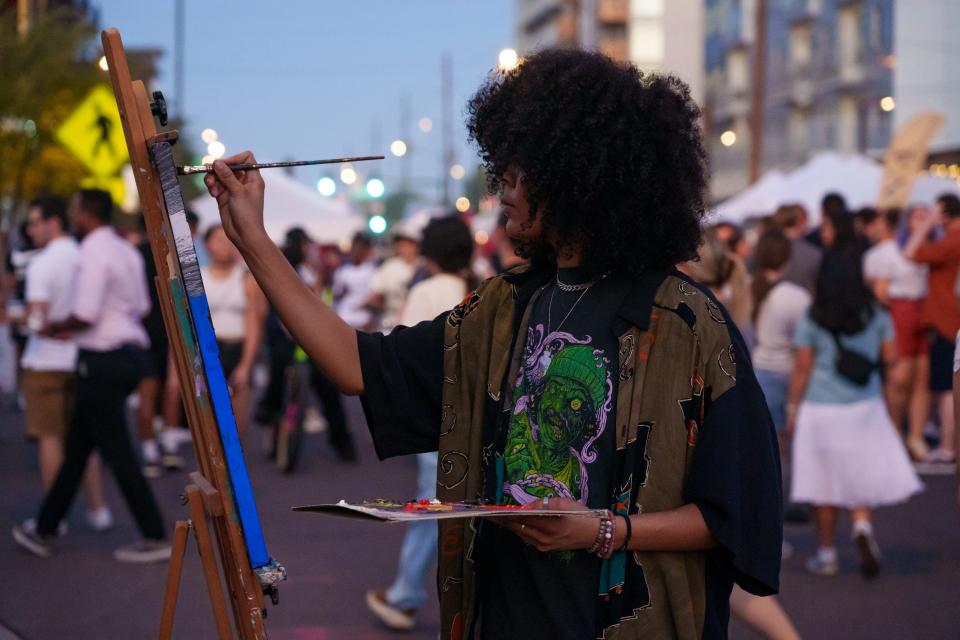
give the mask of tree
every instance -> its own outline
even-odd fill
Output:
[[[0,228],[9,228],[13,216],[26,200],[43,191],[67,196],[76,189],[86,172],[82,164],[56,142],[54,133],[80,100],[100,78],[95,60],[91,60],[89,44],[95,28],[78,9],[63,9],[49,12],[39,17],[26,35],[14,38],[16,16],[14,11],[0,12],[0,78],[5,78],[0,84]]]

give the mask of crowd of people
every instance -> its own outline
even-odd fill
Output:
[[[852,534],[864,576],[873,577],[880,569],[880,554],[871,522],[871,509],[904,501],[923,488],[916,471],[948,472],[955,468],[957,447],[954,419],[954,378],[960,365],[955,356],[959,342],[960,199],[945,193],[932,204],[914,204],[901,211],[849,210],[840,194],[825,195],[818,228],[808,228],[808,212],[799,204],[785,204],[767,218],[753,220],[744,228],[723,222],[709,229],[698,260],[680,267],[710,286],[749,338],[756,374],[781,439],[785,468],[789,469],[791,503],[811,506],[819,544],[815,555],[806,560],[808,571],[828,577],[838,572],[836,537],[837,509],[851,510]],[[804,520],[804,511],[795,506],[787,510],[787,518]]]
[[[810,572],[828,577],[838,572],[836,533],[838,508],[852,511],[852,538],[867,578],[880,571],[880,554],[871,522],[871,509],[904,501],[923,488],[910,459],[922,469],[956,464],[953,400],[954,342],[960,330],[958,296],[960,261],[960,199],[946,194],[930,206],[914,204],[903,211],[848,210],[841,196],[830,194],[823,199],[820,226],[810,229],[805,208],[791,203],[742,227],[722,222],[707,228],[697,258],[677,267],[711,289],[747,339],[758,379],[778,433],[790,487],[787,517],[802,521],[810,505],[819,547],[805,564]],[[183,466],[178,448],[189,439],[155,290],[153,260],[141,224],[112,226],[113,208],[107,193],[84,189],[68,201],[44,196],[29,203],[20,251],[10,255],[4,281],[6,296],[24,303],[4,305],[19,354],[17,380],[28,438],[36,443],[43,499],[35,515],[13,529],[15,541],[39,556],[52,554],[54,538],[68,533],[63,518],[82,485],[89,528],[107,530],[114,522],[101,488],[101,459],[113,471],[142,538],[114,553],[118,561],[163,561],[169,554],[164,522],[146,479]],[[289,230],[282,252],[304,283],[356,330],[383,332],[429,320],[452,308],[485,277],[523,263],[500,223],[492,235],[492,250],[480,261],[469,226],[455,215],[431,220],[424,228],[399,223],[388,247],[375,247],[368,237],[357,233],[347,252],[313,242],[302,228]],[[241,433],[248,416],[267,426],[280,418],[285,369],[297,346],[218,224],[199,233],[194,216],[191,220],[224,372],[228,380]],[[367,606],[385,625],[400,631],[414,628],[437,545],[437,526],[421,522],[407,531],[393,584],[368,591]],[[338,389],[314,364],[310,376],[335,455],[349,463],[357,459]],[[772,637],[793,637],[790,623],[772,600],[761,608],[746,592],[736,591],[732,609]],[[436,496],[437,453],[419,453],[417,498]],[[253,408],[252,370],[258,361],[266,363],[267,383]],[[133,393],[140,455],[128,436],[127,409]]]

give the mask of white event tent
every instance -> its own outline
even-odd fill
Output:
[[[267,233],[276,242],[281,243],[288,229],[295,226],[303,227],[312,238],[317,242],[338,244],[349,240],[354,233],[365,228],[364,217],[352,210],[350,203],[343,197],[327,198],[280,170],[263,170],[261,174],[265,183],[264,222]],[[206,193],[190,202],[189,207],[196,212],[200,220],[201,232],[213,224],[219,223],[219,214],[216,201]]]
[[[750,218],[772,214],[779,204],[799,203],[805,206],[809,214],[811,226],[820,223],[820,201],[826,193],[835,192],[843,196],[852,210],[875,204],[883,174],[883,165],[863,155],[845,155],[834,152],[824,152],[815,156],[804,165],[786,174],[775,169],[768,172],[753,185],[711,209],[708,216],[711,222],[731,222],[739,224]],[[941,194],[947,192],[960,194],[960,186],[953,180],[924,173],[916,179],[910,198],[911,202],[932,202]]]

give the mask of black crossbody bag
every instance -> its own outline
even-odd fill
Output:
[[[838,373],[847,380],[859,386],[866,386],[869,382],[872,374],[878,366],[876,362],[855,351],[848,349],[841,344],[838,332],[831,332],[837,351],[835,366]]]

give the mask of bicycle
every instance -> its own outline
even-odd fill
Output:
[[[305,434],[304,422],[309,402],[309,390],[311,378],[311,368],[308,355],[297,345],[290,363],[284,373],[284,384],[283,401],[280,419],[274,425],[274,448],[276,465],[285,475],[294,472],[299,462]]]

